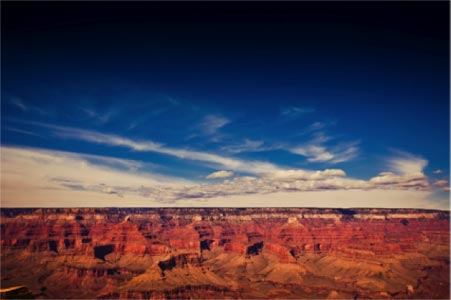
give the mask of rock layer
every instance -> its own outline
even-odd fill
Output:
[[[144,299],[153,298],[285,298],[350,299],[365,298],[449,298],[449,212],[429,210],[403,209],[325,209],[303,208],[99,208],[57,208],[53,209],[1,209],[1,287],[25,286],[38,298],[122,298]]]

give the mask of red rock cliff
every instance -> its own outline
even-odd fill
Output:
[[[90,209],[77,208],[73,209],[1,209],[1,280],[2,286],[26,285],[39,298],[292,298],[449,298],[449,213],[441,211],[404,209],[343,209],[259,208],[236,209],[230,208],[171,208],[161,209],[139,208],[122,209],[118,208]]]

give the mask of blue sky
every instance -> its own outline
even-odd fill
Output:
[[[447,208],[449,193],[449,3],[300,3],[279,4],[195,3],[101,3],[6,3],[2,12],[2,99],[1,103],[2,183],[2,203],[7,206],[123,206],[195,205],[264,206],[386,206],[387,202],[346,202],[346,192],[354,193],[347,198],[398,197],[397,206]],[[88,203],[69,200],[78,197],[93,199]],[[90,176],[97,173],[114,175],[103,177]],[[259,203],[258,196],[267,199]]]

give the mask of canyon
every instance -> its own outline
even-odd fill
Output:
[[[81,299],[192,299],[267,299],[271,298],[300,299],[449,299],[450,280],[449,273],[449,211],[410,209],[381,209],[359,208],[346,209],[318,208],[20,208],[1,208],[1,289],[14,287],[37,298],[62,299],[70,298]],[[1,298],[8,298],[7,290]]]

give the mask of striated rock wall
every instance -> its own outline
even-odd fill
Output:
[[[270,298],[274,297],[291,298],[449,298],[449,212],[432,210],[400,209],[327,209],[305,208],[69,208],[40,209],[1,209],[1,287],[25,285],[39,298]]]

